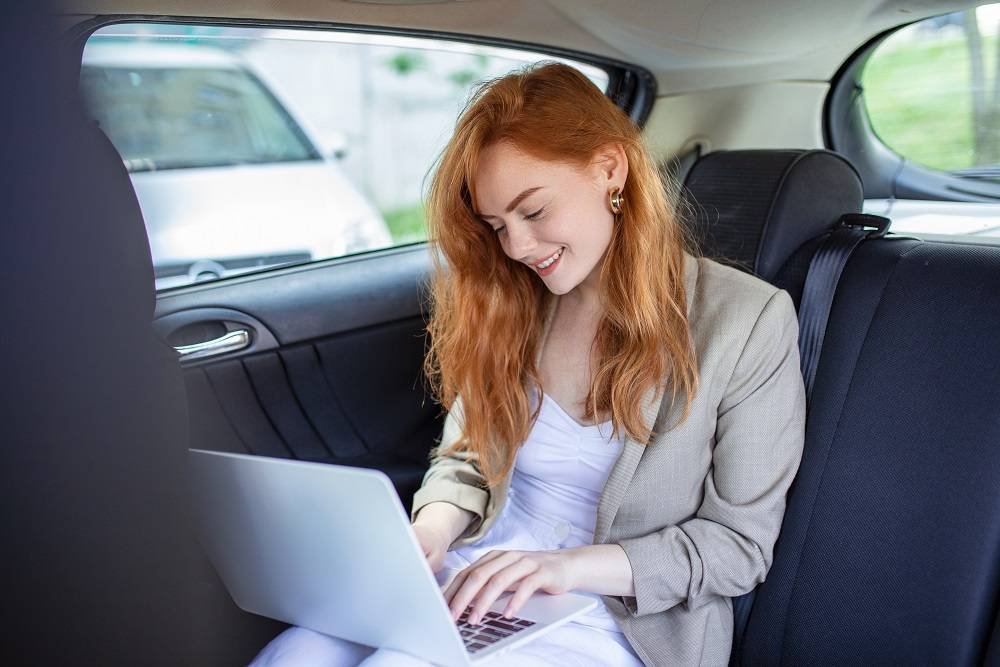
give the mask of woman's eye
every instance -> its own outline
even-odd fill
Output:
[[[501,226],[494,229],[494,230],[497,235],[501,235],[505,230],[505,226]]]
[[[525,214],[525,218],[529,220],[535,220],[545,211],[544,207],[530,214],[526,215]]]

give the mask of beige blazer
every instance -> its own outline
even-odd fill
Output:
[[[624,549],[632,568],[636,596],[601,596],[630,643],[646,665],[727,665],[734,631],[731,597],[743,594],[765,579],[782,521],[788,489],[798,469],[804,443],[805,393],[799,363],[797,314],[789,294],[756,277],[714,261],[685,254],[685,278],[690,326],[699,362],[700,386],[687,421],[644,446],[628,438],[611,471],[595,511],[594,544],[617,543]],[[496,488],[488,489],[468,453],[434,458],[414,499],[411,519],[427,503],[446,500],[478,515],[450,549],[482,539],[505,504],[512,473]],[[645,396],[644,418],[658,431],[679,419],[683,405],[668,411],[669,390],[655,402],[652,388]],[[459,437],[462,405],[459,396],[444,422],[442,442],[448,444]]]

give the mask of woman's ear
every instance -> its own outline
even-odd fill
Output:
[[[617,141],[606,145],[599,150],[595,158],[594,164],[598,181],[602,190],[615,187],[623,188],[628,174],[628,160],[623,145]]]

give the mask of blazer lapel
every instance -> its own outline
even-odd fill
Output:
[[[604,544],[608,538],[611,525],[624,499],[628,487],[647,447],[634,440],[626,435],[623,449],[611,471],[597,506],[593,544]],[[646,390],[642,400],[643,422],[650,426],[641,434],[646,440],[656,426],[656,422],[661,410],[667,391],[663,392],[659,399],[655,401],[655,387]],[[685,294],[689,320],[698,270],[697,259],[685,251],[684,270]],[[669,433],[658,440],[663,447],[669,440]]]

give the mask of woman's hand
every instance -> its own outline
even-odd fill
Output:
[[[443,593],[455,621],[470,604],[474,607],[470,612],[468,622],[474,624],[478,623],[498,597],[506,591],[515,591],[502,614],[508,617],[514,616],[537,589],[550,594],[560,594],[568,592],[573,586],[570,563],[572,556],[568,550],[543,551],[509,551],[493,550],[459,573]]]
[[[442,569],[444,558],[450,543],[448,536],[443,530],[429,524],[413,523],[412,527],[424,554],[432,570],[435,574]]]

